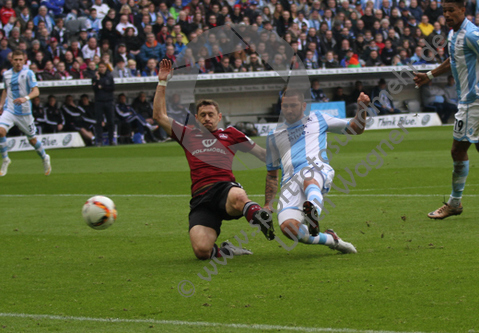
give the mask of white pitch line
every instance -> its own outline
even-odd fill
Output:
[[[417,331],[411,332],[407,332],[375,330],[360,330],[344,328],[345,329],[311,327],[296,327],[276,325],[252,324],[233,324],[209,322],[195,322],[172,320],[139,319],[102,318],[84,317],[68,316],[50,315],[15,313],[0,313],[0,317],[7,317],[26,318],[39,319],[62,320],[83,321],[98,322],[121,323],[146,323],[162,325],[188,326],[207,327],[220,327],[240,329],[265,330],[281,330],[290,331],[313,332],[364,333],[423,333]]]
[[[448,194],[329,194],[328,197],[396,197],[435,197],[448,196]],[[0,194],[0,197],[8,198],[23,197],[83,197],[87,198],[92,196],[96,194]],[[188,194],[171,195],[157,194],[103,194],[101,195],[112,197],[141,197],[164,198],[189,198],[192,196]],[[263,197],[265,194],[249,194],[248,197]],[[479,194],[470,194],[465,197],[479,197]]]

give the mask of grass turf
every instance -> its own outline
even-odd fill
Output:
[[[195,260],[189,243],[187,220],[190,182],[188,168],[181,148],[175,143],[48,151],[52,158],[53,173],[48,177],[43,176],[41,162],[34,152],[10,153],[12,161],[7,177],[0,178],[0,234],[1,240],[0,301],[0,332],[140,332],[154,330],[168,332],[213,332],[288,331],[287,327],[346,329],[356,332],[367,330],[388,331],[459,332],[478,331],[479,283],[477,277],[477,224],[479,175],[475,170],[479,160],[475,151],[470,150],[471,165],[464,198],[464,214],[441,221],[428,220],[426,213],[439,207],[445,195],[449,195],[452,165],[449,152],[452,140],[450,127],[410,129],[401,143],[392,145],[393,150],[384,145],[383,165],[377,169],[374,157],[369,159],[373,167],[363,178],[354,173],[356,184],[347,195],[335,189],[329,195],[335,207],[326,206],[330,214],[321,222],[321,229],[332,228],[344,239],[356,244],[358,255],[341,255],[325,247],[300,244],[288,252],[275,241],[267,242],[262,235],[251,236],[252,230],[244,219],[224,222],[219,240],[243,238],[242,231],[248,234],[247,248],[253,249],[254,255],[229,259],[226,266],[217,265],[217,273],[208,282],[198,277],[198,272],[207,277],[204,267],[214,270],[209,261]],[[383,140],[388,139],[390,131],[371,131],[348,142],[330,162],[336,171],[336,185],[344,189],[339,177],[350,180],[346,167],[352,171]],[[118,221],[108,230],[96,231],[86,227],[81,218],[81,207],[88,197],[95,194],[109,195],[115,202],[119,213]],[[234,172],[253,200],[263,203],[265,169],[256,169]],[[178,293],[178,283],[188,279],[195,287],[194,296],[186,298]],[[111,322],[95,321],[91,318],[117,318],[136,321]],[[219,323],[225,326],[199,326],[193,322]],[[41,314],[49,317],[12,317],[20,314]],[[281,240],[289,246],[293,243],[280,235]],[[364,164],[357,169],[365,174]],[[232,324],[264,326],[232,326]]]

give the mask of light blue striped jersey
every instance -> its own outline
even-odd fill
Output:
[[[31,92],[32,88],[37,86],[37,81],[35,75],[31,70],[24,68],[18,72],[15,72],[12,67],[4,73],[4,86],[7,91],[7,95],[3,109],[16,115],[31,115],[31,101],[18,105],[14,104],[14,100],[18,98],[27,96]]]
[[[285,183],[301,170],[305,167],[311,166],[311,161],[317,165],[324,163],[329,164],[326,152],[327,144],[327,132],[340,133],[349,125],[347,120],[332,117],[320,111],[316,111],[292,124],[282,123],[268,134],[266,146],[267,146],[267,170],[276,170],[281,168],[282,174],[282,179],[281,184]],[[321,160],[319,155],[321,153]]]
[[[466,18],[458,31],[450,30],[448,37],[448,45],[450,57],[451,68],[456,84],[456,89],[460,104],[468,104],[472,103],[479,98],[479,28]]]

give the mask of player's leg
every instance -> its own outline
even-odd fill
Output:
[[[316,236],[312,236],[309,232],[308,228],[304,224],[300,222],[303,218],[303,215],[299,209],[285,209],[277,215],[281,230],[285,236],[293,240],[297,239],[299,242],[307,244],[314,244],[325,245],[334,250],[337,250],[343,253],[357,253],[356,248],[350,243],[344,241],[340,238],[337,235],[333,230],[329,229],[324,233],[320,233]]]
[[[196,257],[201,260],[206,260],[211,258],[234,255],[228,246],[219,248],[215,243],[221,231],[221,227],[222,221],[220,216],[208,206],[204,204],[195,204],[195,200],[202,200],[199,198],[194,199],[190,202],[191,210],[189,214],[189,232],[191,244]],[[244,255],[248,253],[240,253]]]
[[[102,102],[96,102],[94,106],[95,112],[95,118],[96,122],[95,127],[95,145],[98,147],[103,145],[103,128],[102,124],[104,120],[103,110],[102,106]]]
[[[27,137],[30,144],[35,150],[42,160],[44,168],[44,174],[48,176],[51,172],[50,155],[46,154],[43,146],[41,142],[35,137],[36,133],[36,128],[34,123],[34,119],[32,115],[17,117],[16,125]]]
[[[6,176],[8,169],[9,164],[10,166],[11,161],[8,155],[8,149],[6,136],[9,130],[14,126],[15,122],[15,115],[9,112],[4,111],[0,116],[0,153],[2,157],[2,162],[0,170],[0,176]]]
[[[460,215],[463,210],[461,200],[469,170],[469,161],[467,152],[471,144],[469,141],[458,141],[454,140],[452,146],[451,153],[453,160],[452,185],[452,191],[448,202],[436,210],[428,214],[428,217],[432,219],[443,219],[455,215]]]
[[[113,103],[103,103],[103,106],[107,122],[108,133],[109,141],[109,145],[115,145],[114,136],[115,121],[114,108]]]
[[[0,151],[2,158],[2,163],[0,169],[0,176],[4,176],[7,174],[8,170],[8,166],[10,165],[11,161],[8,156],[8,149],[6,137],[7,132],[7,128],[2,126],[6,126],[6,124],[4,124],[0,123]],[[4,114],[6,113],[5,111]]]
[[[204,226],[200,225],[196,225],[191,228],[189,233],[190,237],[191,244],[196,257],[201,260],[206,260],[217,256],[218,248],[215,243],[217,238],[217,234],[215,230],[209,227]]]
[[[244,189],[234,186],[229,189],[227,196],[225,207],[227,214],[234,217],[243,215],[250,224],[259,226],[267,239],[270,240],[274,239],[274,227],[273,227],[271,214],[265,210],[257,203],[249,199]]]
[[[305,215],[305,219],[308,224],[309,232],[312,236],[317,236],[319,233],[319,218],[323,205],[323,196],[321,190],[323,184],[322,179],[318,180],[314,178],[310,179],[305,179],[303,183],[304,192],[307,200],[303,204],[303,212]]]
[[[468,150],[472,142],[478,142],[479,138],[477,137],[476,130],[479,125],[479,107],[464,105],[459,105],[459,110],[455,115],[455,123],[453,135],[454,138],[451,151],[451,155],[453,160],[452,187],[452,191],[448,202],[436,210],[427,214],[430,219],[443,219],[455,215],[460,215],[463,210],[461,200],[469,170]]]

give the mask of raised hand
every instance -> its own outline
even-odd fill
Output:
[[[413,80],[414,80],[415,83],[417,88],[421,87],[423,85],[427,84],[430,80],[426,73],[422,73],[414,72],[415,76]]]
[[[160,69],[158,75],[158,79],[166,81],[167,80],[172,76],[172,68],[171,61],[167,60],[168,59],[163,59],[160,63]],[[168,75],[171,74],[170,76]]]

